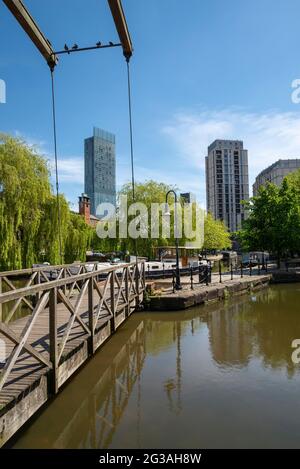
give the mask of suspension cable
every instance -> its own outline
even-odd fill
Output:
[[[57,209],[58,236],[59,242],[59,247],[60,261],[63,265],[62,245],[61,230],[61,217],[60,208],[59,187],[58,168],[57,145],[56,119],[55,95],[54,84],[54,68],[50,66],[51,78],[52,102],[52,107],[53,129],[54,149],[55,163],[55,167],[56,187]]]
[[[133,133],[132,118],[131,87],[130,70],[129,61],[129,57],[126,58],[127,66],[127,72],[128,94],[128,106],[129,116],[130,138],[130,144],[131,166],[132,188],[132,193],[133,203],[135,203],[135,182],[134,165],[134,161],[133,138]],[[135,237],[134,242],[134,246],[136,262],[136,269],[138,265],[138,257],[137,240]]]
[[[130,136],[130,143],[131,161],[131,165],[132,187],[132,192],[133,202],[135,202],[135,187],[134,166],[134,160],[133,143],[133,139],[132,118],[132,114],[131,93],[131,87],[130,72],[129,59],[126,59],[127,65],[127,71],[128,93],[128,106],[129,114]]]

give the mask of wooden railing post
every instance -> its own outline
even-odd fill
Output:
[[[67,277],[67,273],[66,268],[63,268],[62,278],[66,279]],[[64,285],[63,289],[65,296],[67,293],[67,285]]]
[[[113,271],[111,272],[110,283],[110,301],[111,311],[113,316],[111,320],[111,329],[113,333],[115,330],[115,318],[116,314],[115,307],[115,271]]]
[[[129,268],[128,266],[124,269],[126,269],[125,274],[125,295],[127,303],[126,310],[126,316],[127,318],[130,314],[130,306],[129,289]]]
[[[139,307],[140,301],[139,297],[140,293],[139,284],[139,276],[140,278],[139,271],[139,265],[137,261],[136,263],[135,276],[136,292],[136,296],[135,303],[136,311]]]
[[[34,284],[37,285],[39,285],[41,282],[41,275],[40,271],[37,271],[36,276],[34,280]],[[40,292],[36,294],[36,295],[35,303],[36,305],[39,300],[41,296],[41,292]]]
[[[50,380],[50,394],[57,394],[58,390],[58,348],[57,325],[57,288],[53,288],[50,292],[49,307],[49,332],[50,360],[53,367],[51,371]]]
[[[94,339],[94,287],[94,277],[89,278],[88,293],[88,305],[89,325],[89,329],[91,333],[90,339],[89,342],[89,352],[92,356],[93,355],[95,350]]]

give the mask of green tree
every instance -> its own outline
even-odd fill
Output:
[[[298,170],[291,173],[286,176],[286,181],[287,179],[288,183],[292,185],[296,191],[300,193],[300,169],[298,169]]]
[[[224,223],[220,220],[215,220],[209,212],[205,218],[204,227],[204,244],[203,248],[207,250],[220,249],[226,249],[231,247],[230,235]]]
[[[161,209],[158,220],[158,236],[154,238],[151,232],[151,224],[150,220],[151,212],[151,204],[159,204],[163,207],[166,200],[166,195],[169,190],[176,190],[176,187],[165,184],[165,183],[150,180],[143,183],[139,182],[135,184],[135,198],[136,202],[144,204],[147,208],[148,214],[148,218],[147,223],[143,226],[139,226],[142,231],[144,228],[145,238],[139,237],[136,241],[138,254],[146,257],[153,258],[155,248],[159,246],[174,245],[175,243],[174,232],[174,211],[171,210],[170,227],[170,237],[168,238],[162,236],[162,224],[163,222]],[[121,250],[133,253],[135,252],[135,240],[129,237],[125,239],[120,239],[119,245]],[[132,185],[129,183],[124,185],[119,193],[119,201],[121,196],[127,196],[127,208],[133,203],[132,192]],[[171,193],[168,200],[171,209],[174,201],[174,197]],[[184,245],[187,239],[186,238],[183,230],[180,244]],[[137,215],[128,215],[128,225]],[[183,202],[180,198],[178,201],[183,208]],[[151,217],[152,225],[153,230],[153,217]]]
[[[90,247],[91,243],[95,230],[91,226],[87,225],[83,217],[77,215],[71,212],[68,225],[68,235],[66,236],[65,249],[65,262],[70,263],[76,260],[85,261],[86,257],[86,250]]]
[[[51,189],[49,181],[49,172],[44,159],[33,149],[20,140],[1,134],[0,139],[0,267],[8,269],[20,268],[30,266],[36,259],[36,241],[43,212],[43,206],[51,195]]]
[[[20,139],[1,134],[0,139],[0,270],[18,269],[30,267],[35,263],[47,261],[53,264],[61,263],[58,232],[57,200],[52,191],[47,161],[33,148]],[[60,213],[60,227],[63,258],[69,262],[76,260],[85,260],[85,252],[90,242],[92,229],[86,225],[82,217],[71,213],[64,195],[59,195]]]
[[[247,205],[249,212],[249,218],[244,222],[243,227],[240,233],[240,237],[244,248],[248,250],[265,250],[269,251],[277,256],[278,266],[280,263],[280,259],[290,253],[300,252],[300,191],[297,176],[284,178],[282,185],[278,187],[273,184],[268,183],[265,187],[261,187],[257,196],[252,198]]]

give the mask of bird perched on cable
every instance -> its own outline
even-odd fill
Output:
[[[77,50],[78,49],[78,45],[75,43],[72,47],[73,50]]]
[[[102,41],[98,41],[96,44],[97,47],[100,47],[102,43],[100,42]]]
[[[69,53],[69,46],[68,48],[67,44],[64,45],[64,50]]]
[[[114,45],[114,43],[110,41],[109,40],[109,45],[112,46]]]

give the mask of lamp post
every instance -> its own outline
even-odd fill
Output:
[[[168,203],[168,198],[171,193],[173,193],[175,198],[175,202],[174,219],[175,223],[174,224],[175,239],[176,253],[176,277],[175,288],[176,290],[180,290],[182,289],[180,277],[179,260],[179,249],[178,230],[178,226],[177,205],[177,195],[175,191],[173,190],[169,190],[166,194],[165,216],[171,216]]]

